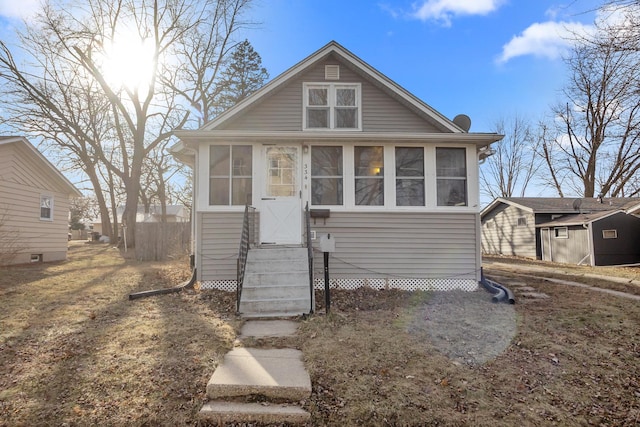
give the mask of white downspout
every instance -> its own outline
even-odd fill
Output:
[[[588,253],[590,257],[590,261],[589,265],[594,266],[595,266],[595,260],[594,247],[593,236],[592,223],[586,224],[588,225],[583,224],[583,227],[588,230]]]

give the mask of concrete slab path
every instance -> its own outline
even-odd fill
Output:
[[[239,338],[250,337],[258,338],[271,337],[279,337],[294,336],[297,330],[298,325],[297,322],[289,320],[253,320],[245,322],[241,329]]]
[[[310,414],[298,406],[299,402],[309,397],[312,391],[310,377],[303,363],[302,352],[296,349],[265,349],[237,347],[228,353],[213,374],[206,388],[207,396],[213,400],[203,405],[199,417],[219,424],[228,422],[241,423],[274,423],[303,424],[309,421]],[[242,345],[242,338],[282,337],[295,335],[298,324],[290,320],[249,320],[241,328],[238,344]],[[261,395],[274,401],[255,403],[241,401],[246,396]]]
[[[215,371],[207,385],[207,397],[214,399],[222,397],[243,396],[258,394],[277,399],[301,400],[311,395],[311,381],[302,361],[302,352],[295,349],[261,349],[237,347],[226,354],[222,363]]]

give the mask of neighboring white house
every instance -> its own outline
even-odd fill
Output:
[[[236,261],[246,203],[256,208],[256,249],[274,246],[305,246],[305,207],[308,203],[312,215],[310,235],[320,238],[330,234],[336,245],[331,257],[331,280],[336,287],[352,288],[365,285],[377,288],[396,287],[407,289],[476,289],[481,270],[478,165],[491,144],[503,137],[493,133],[470,133],[468,118],[462,115],[451,121],[334,41],[328,44],[274,79],[258,91],[198,130],[175,131],[180,140],[171,150],[175,157],[194,167],[195,262],[201,285],[224,288],[236,281]],[[323,280],[322,256],[315,258],[314,273],[317,282]]]
[[[0,232],[5,240],[0,253],[15,252],[15,256],[8,262],[15,264],[21,263],[58,261],[66,259],[68,242],[70,200],[74,197],[82,197],[81,193],[24,137],[9,136],[0,138],[0,218],[4,218]]]
[[[166,222],[171,223],[190,222],[190,213],[188,208],[182,205],[167,205],[166,210]],[[143,222],[147,223],[152,222],[161,222],[162,212],[161,206],[157,205],[152,205],[146,213],[144,206],[138,206],[136,217],[136,222]],[[102,234],[102,224],[99,218],[92,222],[90,229],[94,233]],[[124,210],[124,206],[119,206],[117,209],[117,215],[118,223],[121,224]]]
[[[151,205],[147,212],[144,206],[139,205],[137,209],[136,222],[161,222],[162,214],[162,207],[159,205]],[[189,211],[185,206],[179,205],[166,205],[166,222],[172,223],[179,222],[190,222],[190,217]],[[122,219],[124,211],[124,206],[119,206],[117,212],[118,222],[122,224]]]
[[[638,198],[577,198],[510,197],[512,198],[497,198],[481,211],[483,253],[490,255],[511,255],[559,262],[598,265],[611,265],[636,262],[640,256],[640,247],[636,244],[639,231],[637,218],[622,212],[631,212],[635,206],[640,206]],[[602,234],[602,230],[616,230],[615,239]]]

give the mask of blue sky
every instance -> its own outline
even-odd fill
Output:
[[[275,77],[333,39],[450,119],[463,112],[472,118],[471,131],[482,132],[492,131],[497,120],[518,114],[535,122],[549,112],[549,107],[559,99],[559,92],[567,75],[561,58],[570,44],[566,37],[569,32],[588,30],[595,18],[595,9],[603,0],[267,0],[254,0],[250,18],[260,24],[240,35],[249,39],[260,55],[271,76]],[[15,36],[10,19],[25,17],[38,6],[39,0],[0,0],[0,39],[6,41]]]
[[[570,44],[566,37],[572,31],[588,31],[595,18],[594,9],[602,2],[593,0],[437,0],[379,1],[349,0],[259,0],[252,10],[252,18],[262,24],[245,34],[262,58],[263,63],[273,78],[333,39],[450,119],[462,112],[472,118],[471,131],[482,132],[492,131],[497,118],[518,114],[535,121],[549,112],[549,106],[557,101],[566,76],[562,57]]]

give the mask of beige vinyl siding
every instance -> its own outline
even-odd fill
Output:
[[[5,228],[17,232],[19,241],[16,246],[22,249],[12,263],[29,263],[32,254],[42,255],[43,262],[66,260],[68,244],[68,219],[70,202],[69,187],[30,149],[18,142],[0,145],[0,212],[7,212]],[[53,220],[40,220],[40,199],[41,195],[53,196]]]
[[[68,240],[68,229],[69,195],[64,193],[41,190],[13,182],[0,180],[0,212],[7,212],[5,227],[9,230],[17,231],[19,238],[18,245],[21,249],[19,256],[12,262],[17,263],[30,262],[30,254],[42,254],[42,260],[46,262],[66,259]],[[53,221],[40,219],[40,194],[45,194],[53,196]]]
[[[197,252],[198,256],[197,264],[199,280],[203,281],[220,280],[236,280],[237,259],[241,234],[244,212],[208,212],[197,214],[198,218],[197,224],[198,248]]]
[[[340,63],[340,80],[334,80],[330,82],[351,83],[361,83],[362,91],[362,130],[366,132],[441,132],[434,124],[427,121],[374,85],[336,59],[330,57],[296,78],[292,78],[290,82],[275,93],[271,94],[237,118],[224,125],[221,129],[276,131],[302,131],[303,97],[303,82],[324,82],[324,65]]]
[[[482,250],[483,254],[521,256],[536,259],[536,253],[535,221],[533,213],[516,208],[512,206],[506,206],[501,209],[497,208],[490,214],[483,217],[482,232]],[[527,222],[526,226],[518,226],[518,218],[525,217]],[[488,226],[489,221],[493,221],[493,227]]]
[[[332,278],[367,278],[385,277],[442,279],[447,278],[479,280],[479,267],[476,255],[477,238],[477,214],[425,213],[353,213],[331,212],[331,216],[326,220],[311,221],[311,229],[316,231],[318,235],[331,234],[336,243],[336,251],[330,255],[330,272]],[[317,250],[318,241],[315,241],[314,271],[315,277],[323,277],[323,254]]]
[[[479,280],[479,267],[476,255],[476,224],[477,218],[475,214],[391,213],[345,213],[331,212],[331,217],[326,220],[318,220],[310,225],[319,235],[330,233],[336,240],[336,252],[331,255],[330,270],[332,278],[368,278],[385,277],[441,279],[450,278]],[[199,213],[199,281],[236,280],[236,262],[243,216],[241,212],[231,213]],[[318,239],[314,243],[314,277],[323,277],[323,255],[317,249]]]

